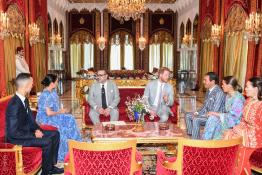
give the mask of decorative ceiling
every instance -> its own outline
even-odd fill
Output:
[[[104,3],[107,1],[105,0],[68,0],[69,3]],[[146,3],[167,3],[171,4],[176,2],[176,0],[146,0]]]

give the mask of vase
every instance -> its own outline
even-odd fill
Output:
[[[140,113],[136,111],[134,113],[135,122],[136,121],[134,129],[135,132],[140,132],[144,131],[144,126],[143,128],[144,122],[144,114],[142,113]]]

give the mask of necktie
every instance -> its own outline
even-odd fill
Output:
[[[28,112],[29,108],[29,101],[27,97],[24,101],[26,111]]]
[[[162,99],[162,94],[163,84],[161,82],[160,89],[158,99],[158,108],[160,106]]]
[[[102,108],[105,109],[107,108],[106,97],[106,95],[104,86],[103,84],[101,89],[102,99]]]

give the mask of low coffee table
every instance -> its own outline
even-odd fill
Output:
[[[115,130],[113,131],[108,131],[101,125],[103,124],[98,124],[94,126],[91,134],[91,138],[93,142],[97,142],[116,141],[121,141],[125,140],[136,139],[138,144],[145,143],[151,144],[154,143],[177,143],[177,142],[179,138],[183,138],[187,135],[186,134],[185,132],[175,125],[170,123],[169,125],[169,129],[167,130],[159,130],[159,123],[157,122],[148,122],[144,123],[144,130],[140,132],[138,132],[134,131],[135,125],[136,127],[135,123],[128,123],[125,125],[115,126]]]

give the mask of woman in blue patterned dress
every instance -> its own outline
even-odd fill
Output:
[[[56,75],[51,74],[47,74],[46,76],[41,83],[45,86],[45,88],[41,94],[38,100],[38,106],[37,121],[41,124],[46,124],[51,125],[57,127],[60,133],[60,142],[58,154],[58,159],[59,161],[63,161],[65,156],[68,151],[68,145],[67,140],[70,139],[81,141],[81,135],[75,119],[73,115],[69,114],[69,110],[62,108],[59,107],[59,98],[57,94],[56,90],[55,90],[58,84],[58,79]]]
[[[224,92],[227,93],[225,105],[225,112],[223,113],[211,112],[208,113],[208,119],[206,123],[203,135],[203,139],[206,140],[217,139],[221,139],[221,137],[225,130],[226,130],[233,127],[239,123],[241,119],[242,115],[242,111],[244,104],[245,100],[242,94],[241,95],[242,89],[238,84],[237,80],[232,76],[228,76],[223,79],[222,83],[222,87]]]

